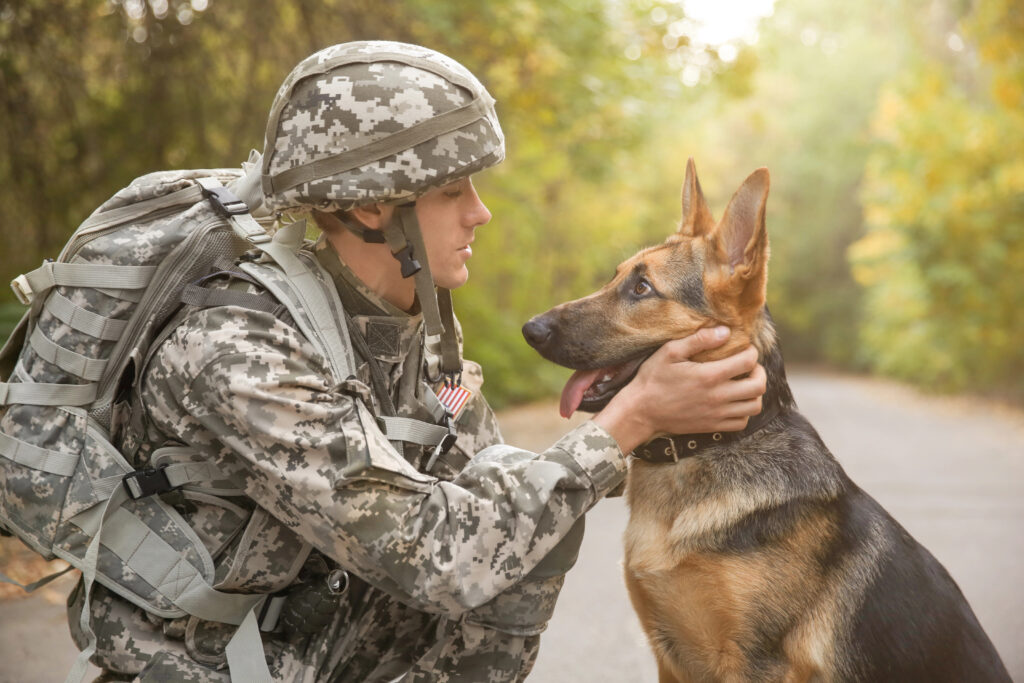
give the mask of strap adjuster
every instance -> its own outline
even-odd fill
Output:
[[[27,306],[31,304],[35,295],[26,276],[22,273],[11,281],[10,286],[19,302],[23,305]]]
[[[401,274],[403,278],[408,278],[419,272],[422,268],[421,264],[413,255],[411,246],[407,244],[400,250],[392,255],[398,260],[401,266]]]
[[[457,435],[453,433],[448,433],[441,440],[436,449],[437,455],[442,455],[450,451],[457,441]]]
[[[203,187],[203,194],[208,198],[215,209],[219,214],[226,218],[235,215],[245,214],[249,212],[248,206],[232,192],[225,187]]]
[[[126,474],[122,479],[123,486],[134,501],[155,494],[164,493],[175,489],[179,486],[172,485],[165,471],[169,464],[165,464],[155,468],[146,468]]]

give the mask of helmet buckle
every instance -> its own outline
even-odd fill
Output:
[[[403,278],[407,278],[413,276],[422,269],[421,264],[413,256],[411,247],[407,245],[397,252],[393,252],[393,256],[401,263],[401,273]]]

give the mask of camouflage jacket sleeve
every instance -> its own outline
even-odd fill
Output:
[[[592,421],[581,425],[540,455],[504,445],[491,446],[473,456],[462,472],[449,483],[415,471],[380,433],[357,390],[331,385],[325,361],[299,333],[268,314],[231,307],[218,307],[192,312],[162,346],[149,365],[141,394],[153,427],[208,454],[223,470],[241,482],[247,494],[268,512],[352,572],[418,609],[455,615],[486,602],[520,580],[535,567],[593,504],[623,480],[627,462],[613,439]]]

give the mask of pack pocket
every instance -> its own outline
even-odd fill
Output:
[[[96,579],[126,599],[156,615],[172,618],[183,616],[185,612],[176,604],[177,595],[186,581],[197,575],[207,584],[212,580],[214,571],[212,558],[195,532],[175,509],[156,495],[126,501],[104,522],[101,546],[97,556]],[[53,546],[53,553],[77,567],[84,565],[88,545],[100,528],[101,516],[111,492],[122,486],[123,477],[134,469],[108,439],[105,430],[93,421],[86,418],[81,450],[82,456],[75,471],[63,505],[63,514]],[[192,566],[191,570],[184,569],[183,562]]]
[[[0,519],[7,528],[48,560],[54,559],[53,548],[68,492],[79,464],[84,441],[86,419],[84,411],[75,408],[23,405],[10,405],[0,419]]]

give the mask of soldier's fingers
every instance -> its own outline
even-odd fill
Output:
[[[759,414],[762,410],[763,405],[761,397],[739,401],[737,401],[727,404],[722,411],[722,416],[726,418],[745,418],[752,417]]]
[[[766,389],[766,374],[761,364],[757,364],[747,377],[726,382],[721,389],[723,399],[732,402],[742,401],[759,398],[763,395]]]
[[[712,328],[704,328],[691,335],[681,339],[671,341],[664,344],[660,352],[665,353],[670,362],[683,362],[688,360],[693,356],[703,351],[715,348],[723,344],[730,334],[729,328],[724,326],[719,326]]]
[[[720,382],[752,372],[757,365],[758,353],[754,347],[750,346],[745,349],[721,360],[711,361],[704,364],[708,376],[712,382]]]

